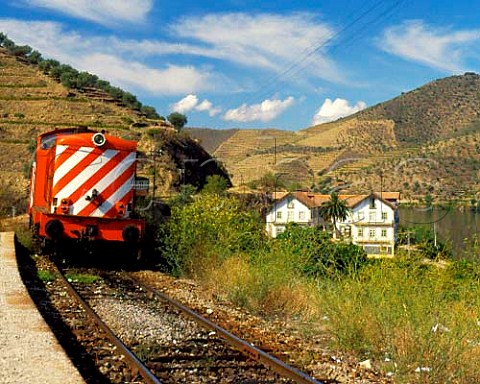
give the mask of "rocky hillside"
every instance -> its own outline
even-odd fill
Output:
[[[139,150],[144,153],[145,164],[144,171],[146,175],[151,175],[152,153],[156,150],[158,155],[159,173],[157,178],[159,194],[177,187],[182,183],[189,183],[201,188],[207,175],[218,174],[228,177],[224,170],[216,161],[208,161],[212,158],[201,145],[187,134],[178,133],[165,121],[158,119],[149,119],[138,110],[129,108],[103,91],[95,88],[87,88],[78,90],[68,89],[55,80],[41,72],[38,67],[10,54],[4,49],[0,47],[0,189],[4,203],[0,207],[0,214],[9,208],[9,204],[19,205],[26,200],[28,180],[26,176],[33,154],[35,138],[41,133],[56,128],[76,126],[80,125],[106,131],[114,135],[139,141]]]
[[[421,87],[337,121],[308,128],[298,132],[274,130],[236,130],[227,135],[214,130],[204,131],[197,137],[208,147],[208,143],[214,143],[212,154],[224,162],[236,185],[254,181],[269,173],[287,184],[327,191],[334,189],[356,192],[384,189],[399,190],[405,198],[420,198],[428,193],[439,199],[463,198],[469,200],[477,194],[480,164],[480,76],[473,72],[434,81]],[[219,137],[225,138],[219,145]]]

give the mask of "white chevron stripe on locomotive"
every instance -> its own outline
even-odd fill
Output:
[[[94,175],[101,171],[101,169],[119,152],[115,150],[107,150],[100,155],[100,156],[96,158],[78,174],[72,174],[69,182],[61,190],[56,193],[55,197],[60,198],[70,198],[74,192]],[[63,169],[65,164],[68,163],[71,158],[75,158],[75,165],[87,156],[81,156],[77,157],[77,154],[74,154],[63,164],[55,171],[53,185],[53,191],[58,183],[62,178],[61,175],[65,176],[69,175]],[[90,191],[82,191],[82,195],[86,194]],[[70,170],[72,169],[72,165],[68,165]],[[57,173],[61,174],[57,177]],[[85,152],[81,151],[83,155]]]
[[[106,188],[113,184],[121,177],[124,172],[128,172],[129,168],[135,163],[136,155],[135,153],[131,153],[121,162],[120,162],[109,172],[99,181],[97,182],[93,188],[97,190],[100,195],[104,192]],[[73,209],[72,214],[78,214],[91,203],[84,198],[82,198],[77,201],[73,203]],[[103,217],[108,210],[102,210],[97,209],[88,216]],[[113,200],[108,199],[110,204],[114,205],[126,194],[124,193],[120,197]],[[133,177],[129,178],[129,188],[131,189],[133,186]],[[117,188],[121,188],[120,184]]]
[[[130,153],[125,157],[119,154],[121,161],[116,158],[112,164],[112,159],[120,152],[116,150],[106,150],[93,155],[92,151],[96,148],[88,147],[80,147],[61,163],[55,171],[53,183],[53,191],[60,187],[60,190],[54,193],[58,203],[64,198],[72,200],[70,214],[77,214],[91,203],[86,198],[94,188],[101,194],[107,188],[112,185],[117,188],[114,184],[120,179],[125,172],[132,172],[132,177],[129,178],[131,184],[133,183],[133,173],[131,165],[135,163],[136,155],[134,152]],[[108,197],[109,204],[115,205],[120,199],[126,195],[122,186],[122,192],[120,197],[116,198],[118,194],[114,194],[116,197]],[[96,209],[89,216],[103,217],[107,211],[106,209]],[[56,153],[58,159],[60,155],[65,152],[68,147],[64,146],[58,146]],[[86,163],[84,168],[79,172],[73,168],[82,161]],[[91,157],[91,161],[88,163],[87,155]],[[123,178],[130,176],[126,174]],[[88,186],[88,191],[84,186]],[[84,191],[79,189],[84,187]]]
[[[95,211],[90,214],[90,216],[94,216],[99,217],[103,216],[119,201],[132,190],[134,179],[133,174],[124,184],[117,189],[115,191],[107,200],[102,203],[100,207],[98,207]]]
[[[55,170],[53,182],[54,187],[60,179],[61,180],[75,165],[81,161],[93,151],[94,147],[82,147],[77,150],[62,164],[57,168]],[[58,145],[56,151],[56,160],[63,153],[67,150],[68,146]]]

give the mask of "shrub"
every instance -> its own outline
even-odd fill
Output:
[[[317,228],[311,227],[303,227],[296,225],[289,225],[284,233],[278,236],[279,246],[297,256],[300,261],[299,265],[303,273],[312,277],[337,277],[344,275],[356,274],[361,267],[367,263],[367,256],[362,248],[350,243],[340,242],[333,241],[330,234]]]
[[[202,261],[210,258],[221,259],[238,252],[260,248],[262,243],[265,239],[263,231],[263,224],[256,212],[248,212],[243,210],[239,199],[232,197],[221,198],[217,195],[203,195],[195,198],[192,202],[181,205],[177,204],[172,206],[172,215],[170,220],[162,226],[158,236],[162,255],[175,273],[180,274],[194,274],[196,266],[201,265]]]
[[[214,194],[221,195],[225,193],[229,186],[229,181],[225,178],[219,175],[210,175],[206,177],[206,183],[203,188],[202,191],[203,194]]]

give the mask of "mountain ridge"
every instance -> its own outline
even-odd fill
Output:
[[[191,135],[198,138],[206,148],[211,148],[211,155],[223,161],[235,185],[249,182],[258,184],[263,175],[274,175],[284,181],[291,181],[291,188],[305,188],[321,190],[341,190],[347,192],[367,192],[381,188],[402,191],[404,198],[418,199],[429,193],[440,199],[475,198],[478,191],[480,156],[480,75],[470,72],[435,80],[415,89],[341,119],[296,131],[250,129],[246,130],[239,129],[233,134],[217,138],[213,147],[208,144],[217,134],[215,130],[205,131],[197,137],[194,129],[188,130]]]

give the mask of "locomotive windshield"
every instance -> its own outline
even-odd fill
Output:
[[[55,145],[56,141],[56,135],[51,135],[43,137],[42,136],[40,143],[40,148],[43,149],[49,149],[53,147]]]

